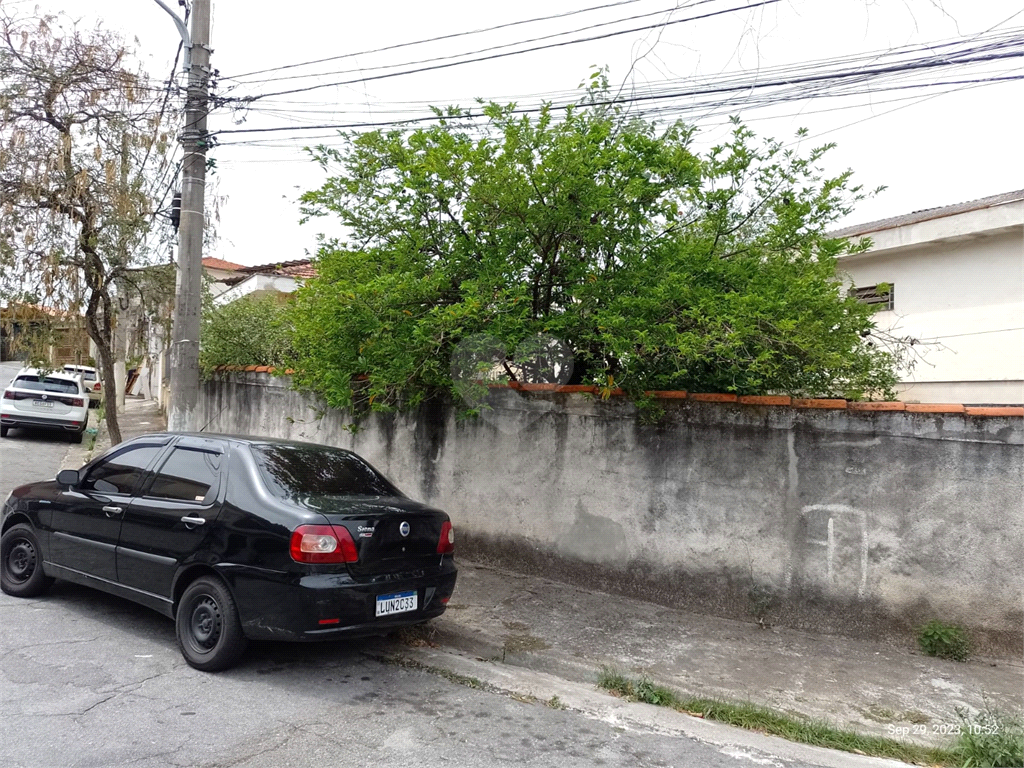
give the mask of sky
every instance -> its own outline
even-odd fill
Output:
[[[388,4],[301,0],[278,4],[214,0],[211,64],[220,74],[216,93],[225,96],[257,95],[323,83],[348,82],[306,92],[259,99],[246,110],[220,108],[209,117],[211,131],[388,121],[424,113],[427,104],[474,106],[474,97],[524,104],[538,101],[538,94],[565,94],[577,88],[595,66],[607,66],[614,91],[642,95],[671,78],[679,89],[744,73],[747,80],[771,76],[773,68],[859,54],[861,67],[884,61],[866,54],[1006,31],[1024,37],[1024,0],[668,0],[521,0],[516,3],[392,0]],[[696,126],[695,149],[707,149],[726,135],[728,114],[739,115],[757,134],[797,145],[796,129],[807,128],[801,148],[837,142],[823,163],[832,175],[852,168],[856,184],[888,189],[865,201],[842,224],[852,224],[1024,188],[1024,79],[982,85],[963,81],[1024,75],[1024,58],[1008,58],[965,69],[925,72],[896,92],[866,87],[856,94],[765,104],[740,91],[731,104],[715,109],[682,97],[672,102],[681,117]],[[321,219],[301,226],[296,197],[326,180],[301,147],[321,142],[341,145],[335,129],[262,134],[220,133],[209,191],[219,199],[216,245],[203,254],[250,266],[299,259],[315,254],[317,233],[339,234]],[[123,33],[154,80],[168,78],[179,37],[172,21],[154,0],[0,0],[6,10],[58,12]],[[544,37],[519,49],[667,23],[659,29],[636,30],[587,42],[387,78],[377,76],[431,65],[385,66],[434,59]],[[554,15],[571,15],[372,53],[375,49]],[[247,73],[338,56],[335,61],[251,75]],[[905,87],[925,81],[947,83],[937,88]],[[323,72],[340,74],[276,80]]]

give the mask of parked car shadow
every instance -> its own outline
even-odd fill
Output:
[[[61,432],[52,430],[29,429],[12,426],[5,440],[26,441],[40,443],[65,443],[75,442],[76,433],[72,432]]]
[[[317,642],[300,643],[263,641],[251,642],[245,654],[236,667],[218,674],[246,678],[290,672],[304,678],[307,673],[320,677],[326,669],[347,667],[365,660],[366,656],[380,649],[383,636],[374,636]],[[177,641],[173,621],[148,608],[120,597],[59,579],[40,600],[69,612],[79,619],[99,623],[119,632],[130,634],[133,638],[165,644],[177,655]]]

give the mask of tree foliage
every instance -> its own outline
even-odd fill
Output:
[[[0,275],[0,295],[16,301],[30,294],[42,305],[84,315],[87,332],[97,346],[104,380],[113,384],[113,332],[119,303],[124,307],[132,295],[137,302],[164,301],[168,281],[146,269],[155,259],[144,245],[164,193],[173,181],[171,122],[178,117],[168,109],[168,94],[131,65],[131,54],[118,36],[98,28],[83,31],[63,17],[21,18],[0,11]],[[112,440],[120,440],[115,408],[106,409]]]
[[[265,296],[248,296],[218,307],[209,302],[204,308],[201,333],[200,368],[204,375],[209,375],[218,365],[262,365],[283,367],[291,354],[290,337],[290,326],[285,313],[286,307],[282,300],[273,295]]]
[[[640,401],[645,390],[725,391],[746,394],[781,392],[809,396],[891,394],[898,353],[869,345],[871,309],[846,296],[837,275],[837,257],[852,250],[849,242],[828,237],[827,230],[862,195],[847,173],[827,179],[819,162],[829,146],[802,152],[773,141],[761,141],[737,122],[729,140],[700,156],[692,151],[692,131],[679,122],[662,127],[601,104],[603,84],[598,76],[582,103],[558,115],[546,107],[536,117],[516,115],[512,106],[485,105],[481,121],[449,108],[440,125],[423,129],[349,135],[342,149],[319,146],[311,154],[332,175],[323,186],[302,196],[306,217],[337,215],[350,233],[344,240],[323,240],[318,256],[318,276],[299,291],[294,309],[296,360],[301,383],[322,392],[333,405],[353,404],[352,377],[368,377],[357,389],[376,408],[409,407],[438,392],[458,392],[450,366],[459,344],[486,334],[510,351],[542,333],[564,342],[576,360],[570,382],[622,387]]]

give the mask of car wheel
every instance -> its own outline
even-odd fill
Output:
[[[4,438],[7,437],[10,427],[8,426],[0,426],[0,438]]]
[[[77,432],[72,434],[71,442],[76,444],[80,444],[83,442],[84,432]]]
[[[16,524],[4,533],[0,542],[0,586],[3,592],[18,597],[35,597],[45,592],[52,584],[54,579],[45,575],[42,566],[42,557],[37,538],[32,528],[26,524]]]
[[[221,671],[233,665],[245,650],[247,643],[242,631],[235,600],[221,580],[211,577],[200,577],[186,589],[179,603],[176,615],[176,633],[180,649],[187,663],[194,668],[208,672]]]

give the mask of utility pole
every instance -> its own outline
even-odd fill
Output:
[[[191,12],[191,56],[185,60],[190,61],[184,125],[181,138],[184,149],[175,308],[172,335],[168,428],[172,431],[184,431],[191,427],[192,415],[198,403],[199,385],[199,371],[198,367],[202,280],[202,253],[205,225],[205,181],[206,169],[208,93],[210,75],[210,0],[193,0]]]

